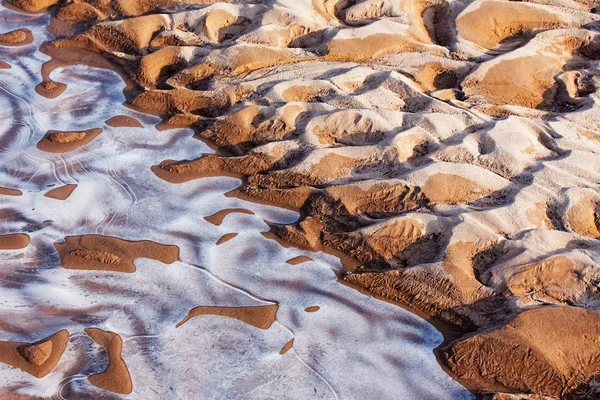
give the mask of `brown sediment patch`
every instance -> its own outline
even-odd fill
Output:
[[[116,72],[122,78],[126,85],[124,91],[127,95],[135,85],[121,67],[114,64],[106,57],[88,49],[75,46],[66,46],[59,42],[44,42],[40,47],[41,52],[51,57],[51,60],[42,65],[41,74],[43,81],[34,88],[38,94],[48,98],[56,98],[66,90],[67,85],[63,83],[53,81],[50,77],[51,72],[58,68],[74,65],[85,65],[90,67],[106,69]],[[56,35],[60,36],[61,32],[57,32]]]
[[[103,131],[100,127],[82,131],[48,131],[44,137],[37,145],[38,149],[48,152],[57,153],[62,153],[72,151],[89,143],[90,142]]]
[[[128,127],[143,128],[143,125],[136,119],[132,117],[123,115],[117,115],[105,121],[108,126],[115,127]]]
[[[219,211],[212,215],[204,217],[205,220],[214,225],[219,226],[223,221],[226,216],[233,213],[239,213],[251,215],[256,215],[253,211],[241,208],[233,208],[229,209],[224,209]]]
[[[56,82],[49,79],[45,80],[36,86],[35,89],[38,94],[49,99],[53,99],[59,96],[66,90],[67,86],[66,84],[60,82]]]
[[[52,189],[44,194],[44,197],[52,198],[54,199],[61,200],[65,200],[70,196],[77,186],[77,184],[68,184],[66,185]]]
[[[34,39],[32,33],[29,29],[25,28],[21,28],[10,32],[0,34],[0,45],[5,46],[21,46],[26,45],[32,43]]]
[[[38,378],[41,378],[48,374],[56,365],[60,359],[67,345],[69,334],[67,330],[62,330],[52,335],[35,343],[11,342],[0,342],[0,362],[10,365]]]
[[[304,311],[308,313],[312,313],[317,311],[321,308],[318,306],[310,306],[305,308]]]
[[[63,267],[68,269],[89,270],[100,270],[131,273],[136,271],[133,261],[138,258],[150,258],[168,264],[179,260],[179,247],[172,245],[165,245],[150,241],[129,241],[109,236],[95,235],[84,235],[80,236],[65,236],[65,243],[55,243],[54,245],[59,254]]]
[[[9,64],[5,62],[0,60],[0,69],[9,69],[13,67]]]
[[[444,360],[453,372],[461,379],[485,390],[509,389],[500,391],[539,394],[560,397],[586,383],[596,375],[600,369],[600,357],[598,357],[598,345],[600,334],[600,311],[569,307],[543,307],[535,309],[523,311],[506,325],[468,337],[453,343],[444,350]]]
[[[307,256],[305,256],[301,255],[288,260],[285,262],[291,265],[297,265],[306,262],[313,261],[313,259]]]
[[[191,180],[205,177],[216,176],[230,176],[239,178],[245,175],[249,175],[254,174],[268,170],[276,164],[285,154],[281,154],[271,155],[260,152],[255,152],[237,157],[228,157],[209,154],[197,159],[191,161],[187,160],[180,161],[166,160],[157,165],[152,167],[152,170],[158,177],[171,183],[182,183]]]
[[[0,235],[0,250],[7,250],[22,249],[28,246],[30,241],[30,237],[26,234],[7,234],[5,235]]]
[[[279,353],[281,355],[282,355],[289,351],[293,346],[294,338],[292,338],[282,347]]]
[[[222,244],[234,238],[239,234],[237,233],[227,233],[220,237],[215,244],[218,245]]]
[[[108,366],[104,372],[88,377],[88,381],[95,386],[114,393],[123,394],[128,394],[132,392],[132,381],[127,367],[125,362],[121,356],[123,342],[120,336],[113,332],[106,331],[96,328],[86,328],[85,332],[92,340],[105,349],[108,357]]]
[[[0,195],[19,196],[23,195],[22,194],[22,192],[20,190],[7,188],[3,187],[0,187]]]
[[[234,307],[208,306],[198,306],[189,311],[186,317],[175,326],[178,327],[182,325],[192,318],[202,315],[214,315],[237,319],[245,323],[256,327],[260,329],[268,329],[276,321],[276,313],[279,305],[273,304],[272,305],[260,306]]]
[[[208,177],[221,176],[227,176],[241,179],[242,175],[238,173],[228,172],[224,170],[219,170],[216,162],[207,161],[205,156],[196,160],[186,161],[165,160],[159,164],[151,167],[152,172],[158,177],[170,183],[182,183],[190,180]],[[212,160],[217,160],[217,157]],[[201,159],[205,161],[200,162]]]

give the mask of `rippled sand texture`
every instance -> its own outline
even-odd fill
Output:
[[[33,32],[34,44],[0,48],[0,59],[11,66],[0,73],[0,215],[0,399],[42,398],[89,399],[268,399],[469,399],[473,396],[444,372],[432,354],[443,338],[430,324],[397,306],[373,298],[340,284],[334,271],[343,268],[336,256],[286,247],[262,235],[273,224],[291,224],[298,220],[299,213],[224,196],[240,185],[240,180],[228,177],[203,178],[175,185],[158,178],[150,168],[166,158],[189,159],[215,151],[193,137],[192,129],[155,130],[161,119],[125,107],[124,83],[115,72],[81,66],[54,69],[48,77],[67,86],[57,99],[42,98],[34,88],[43,80],[42,64],[51,59],[37,50],[50,36],[44,29],[50,22],[49,15],[28,15],[1,8],[0,25],[6,32],[25,26]],[[56,152],[43,150],[39,144],[52,132],[89,132],[94,128],[103,131],[84,144]],[[216,240],[234,232],[237,236],[215,247]]]

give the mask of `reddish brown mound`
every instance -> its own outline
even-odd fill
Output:
[[[37,145],[38,148],[43,151],[55,153],[62,153],[72,151],[89,143],[102,132],[102,128],[95,128],[83,131],[48,131],[44,137]]]
[[[210,216],[204,217],[205,220],[214,225],[219,226],[223,221],[226,216],[233,213],[239,213],[251,215],[255,213],[250,210],[245,209],[241,208],[233,208],[231,209],[225,209],[221,210]]]
[[[114,127],[128,127],[143,128],[142,124],[135,118],[123,115],[117,115],[104,122],[109,126]]]
[[[127,367],[125,362],[121,356],[123,342],[120,336],[114,332],[110,332],[95,328],[88,328],[84,330],[92,340],[105,349],[108,357],[108,365],[104,372],[90,376],[88,379],[90,383],[102,389],[121,394],[128,394],[132,392],[132,381]]]
[[[0,69],[9,69],[13,67],[9,64],[5,62],[0,60]]]
[[[52,99],[56,98],[66,90],[67,86],[66,84],[60,82],[56,82],[48,79],[44,81],[37,85],[35,89],[38,94],[44,97]]]
[[[34,39],[32,33],[29,29],[21,28],[7,33],[0,34],[0,45],[9,46],[20,46],[32,43]]]
[[[261,329],[268,329],[276,319],[276,313],[278,309],[278,305],[269,305],[265,306],[233,307],[205,306],[194,307],[183,320],[176,325],[178,327],[182,325],[192,318],[202,315],[215,315],[238,319],[243,322]]]
[[[69,333],[64,329],[52,335],[35,343],[7,342],[0,342],[0,361],[20,369],[27,373],[39,378],[43,377],[49,373],[56,365],[60,359],[67,345],[69,337]]]
[[[6,235],[0,235],[0,250],[6,250],[21,249],[27,247],[30,241],[30,237],[26,234],[8,234]]]
[[[77,184],[69,184],[53,189],[52,189],[44,194],[45,197],[51,198],[59,200],[65,200],[70,196],[77,186]]]
[[[113,237],[98,235],[84,235],[82,236],[71,236],[65,237],[65,244],[55,243],[55,247],[59,253],[63,267],[69,269],[92,270],[101,270],[133,273],[136,269],[133,261],[137,258],[148,258],[169,264],[179,260],[179,250],[177,246],[160,244],[150,241],[128,241]]]
[[[318,306],[312,306],[305,308],[304,311],[310,313],[312,313],[317,311],[321,308]]]
[[[1,187],[0,188],[0,195],[19,196],[23,195],[21,194],[23,193],[19,190]]]
[[[534,393],[551,396],[562,396],[587,382],[600,373],[600,353],[598,349],[600,334],[600,311],[592,311],[569,307],[545,307],[522,312],[506,325],[487,332],[483,332],[451,344],[444,354],[444,359],[451,370],[461,379],[484,389],[493,390],[504,388],[508,392]]]

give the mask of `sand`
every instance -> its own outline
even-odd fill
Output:
[[[293,338],[285,344],[280,351],[279,354],[282,355],[288,352],[293,346],[294,339]]]
[[[66,200],[72,193],[76,188],[78,184],[68,184],[63,186],[55,188],[50,190],[44,194],[45,197],[52,198],[58,200]]]
[[[105,121],[108,126],[116,128],[120,127],[137,128],[143,128],[142,124],[137,120],[135,118],[123,115],[117,115]]]
[[[0,362],[8,364],[38,378],[42,378],[52,371],[60,359],[67,345],[69,338],[69,334],[66,330],[62,330],[54,334],[35,343],[7,342],[0,342]]]
[[[0,195],[13,196],[21,196],[22,194],[22,192],[20,190],[2,187],[0,187]]]
[[[291,265],[297,265],[306,262],[312,261],[312,259],[310,257],[306,256],[299,256],[295,257],[286,261],[286,263],[290,264]]]
[[[33,37],[32,33],[29,29],[23,28],[20,29],[0,34],[0,45],[5,46],[21,46],[33,43]]]
[[[215,245],[220,245],[234,238],[239,234],[234,232],[233,233],[229,233],[225,234],[222,236],[216,241]]]
[[[85,235],[81,236],[66,236],[63,243],[55,243],[55,247],[59,254],[63,267],[68,269],[91,270],[98,270],[133,273],[137,270],[133,262],[137,258],[150,258],[168,264],[175,262],[179,259],[179,250],[177,246],[160,244],[150,241],[128,241],[113,237],[98,235]]]
[[[61,153],[72,151],[77,149],[89,143],[103,131],[100,127],[82,131],[48,131],[44,137],[37,145],[38,149],[46,152]]]
[[[278,309],[278,305],[269,305],[265,306],[233,307],[203,306],[199,306],[192,309],[183,320],[178,323],[177,327],[181,326],[191,319],[201,315],[214,315],[237,319],[245,323],[260,329],[268,329],[276,321],[276,313]]]
[[[9,250],[22,249],[28,246],[30,241],[30,237],[26,234],[7,234],[5,235],[0,235],[0,250]]]
[[[571,396],[592,386],[600,351],[590,341],[597,323],[599,266],[597,260],[600,146],[598,110],[600,39],[597,29],[600,19],[593,2],[560,0],[389,3],[385,2],[314,2],[293,7],[283,1],[272,4],[214,3],[188,8],[182,6],[190,2],[75,2],[56,6],[56,21],[75,27],[44,45],[44,52],[61,62],[89,64],[94,55],[106,60],[105,68],[117,69],[132,87],[126,94],[128,106],[163,118],[166,126],[188,126],[218,151],[173,161],[165,150],[165,159],[150,168],[156,177],[174,185],[214,176],[238,177],[243,183],[231,196],[298,211],[301,217],[294,223],[271,224],[267,236],[309,251],[325,251],[344,259],[339,281],[376,296],[408,307],[459,329],[462,338],[441,350],[441,362],[476,393],[500,399],[529,394],[544,396]],[[171,263],[179,257],[175,247],[91,236],[67,237],[67,244],[57,245],[64,267],[134,272],[133,258],[148,257]],[[101,129],[78,132],[50,131],[38,145],[42,151],[67,152],[89,143]],[[244,320],[247,309],[199,307],[180,323],[208,311]],[[51,97],[65,89],[48,76],[58,64],[46,64],[40,91]],[[10,0],[13,5],[29,12],[41,11],[55,3],[30,0]],[[234,208],[205,217],[212,225],[220,225]],[[105,122],[111,127],[138,126],[117,116]],[[221,245],[238,233],[226,233],[215,244]],[[289,260],[292,265],[309,260],[299,257]],[[548,322],[563,321],[555,332]]]
[[[232,209],[225,209],[221,210],[214,214],[203,218],[215,226],[221,225],[226,216],[233,213],[238,213],[250,215],[254,215],[254,213],[250,210],[238,208]]]
[[[108,358],[108,365],[104,372],[92,375],[88,377],[88,381],[95,386],[114,393],[123,394],[130,394],[133,389],[132,381],[126,364],[121,355],[123,341],[119,335],[113,332],[106,331],[96,328],[88,328],[84,331],[94,342],[103,347],[107,354]]]

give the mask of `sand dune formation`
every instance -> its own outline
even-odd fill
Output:
[[[191,160],[169,160],[153,167],[156,176],[174,184],[206,176],[225,175],[244,179],[234,196],[301,211],[301,220],[291,225],[273,225],[271,233],[281,240],[305,249],[329,251],[350,260],[339,278],[344,283],[384,299],[401,303],[460,329],[461,333],[439,350],[441,361],[452,375],[484,399],[599,399],[600,349],[599,243],[600,119],[598,104],[600,45],[600,3],[594,0],[357,1],[335,0],[291,1],[130,0],[104,1],[8,0],[11,5],[28,12],[52,12],[50,30],[57,38],[41,47],[53,60],[44,73],[43,90],[53,91],[63,84],[49,80],[50,68],[77,60],[90,65],[116,68],[128,82],[127,93],[131,107],[164,117],[166,126],[193,126],[197,137],[218,147],[218,153]],[[64,267],[132,272],[134,257],[165,257],[164,262],[176,261],[178,251],[89,236],[68,238],[58,247]],[[50,152],[70,151],[95,139],[101,128],[82,132],[50,131],[37,147]],[[100,387],[125,367],[119,362],[120,346],[111,333],[96,331],[90,336],[110,353],[109,371],[95,379]],[[273,309],[245,311],[237,318],[267,327],[274,317]],[[49,361],[29,367],[35,374],[52,364],[56,343],[35,350]],[[27,40],[21,31],[0,36],[3,44]],[[116,118],[111,126],[137,126],[136,121]],[[22,239],[6,238],[0,244],[12,247]],[[191,310],[187,318],[212,311],[204,308]],[[16,356],[11,349],[2,356],[13,364]],[[227,213],[210,217],[217,226]],[[239,310],[221,310],[219,315],[237,314]]]

